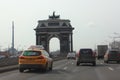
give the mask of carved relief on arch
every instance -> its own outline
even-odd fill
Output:
[[[48,41],[52,38],[55,37],[59,39],[60,41],[60,35],[58,34],[49,34],[47,41]]]
[[[45,27],[47,26],[43,23],[39,26],[41,27]]]

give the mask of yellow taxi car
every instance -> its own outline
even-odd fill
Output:
[[[39,46],[35,47],[37,46],[33,46],[28,49],[23,51],[23,52],[19,57],[19,72],[24,72],[24,70],[29,69],[27,70],[36,69],[42,69],[44,71],[48,70],[52,70],[53,63],[53,59],[51,58],[50,57],[47,51],[43,49],[39,48],[37,47]]]

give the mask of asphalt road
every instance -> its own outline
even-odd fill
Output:
[[[27,71],[27,70],[23,73],[21,73],[17,70],[15,70],[3,73],[0,74],[0,80],[120,80],[120,64],[115,63],[113,62],[109,64],[104,64],[102,60],[97,60],[97,65],[95,66],[90,65],[92,64],[81,64],[80,66],[76,66],[76,61],[74,60],[62,60],[54,62],[53,70],[52,71],[48,71],[44,73],[45,72],[37,71]]]

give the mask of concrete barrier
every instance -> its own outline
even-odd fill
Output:
[[[4,58],[0,59],[0,67],[8,66],[13,65],[19,64],[18,63],[18,57],[14,57],[12,58]]]

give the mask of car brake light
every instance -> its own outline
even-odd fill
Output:
[[[21,59],[25,59],[25,57],[23,56],[18,57]]]
[[[77,57],[80,57],[80,52],[78,52],[77,55]]]
[[[120,53],[117,55],[120,56]]]
[[[95,57],[95,53],[93,53],[92,56]]]
[[[95,57],[96,56],[96,52],[93,52],[92,56]]]
[[[45,57],[41,55],[41,56],[38,57],[38,59],[44,59]]]

